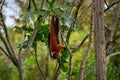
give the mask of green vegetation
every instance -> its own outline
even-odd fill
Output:
[[[20,7],[22,8],[22,12],[23,12],[21,15],[23,18],[21,22],[18,22],[21,20],[16,20],[17,26],[8,27],[8,30],[10,38],[15,48],[17,54],[18,53],[20,49],[21,51],[22,56],[27,46],[27,44],[35,28],[36,21],[38,16],[40,15],[42,16],[42,20],[40,23],[38,31],[36,35],[29,53],[23,64],[23,69],[27,80],[38,80],[42,80],[42,76],[40,72],[39,71],[36,61],[36,49],[37,51],[37,57],[39,65],[42,71],[48,80],[52,80],[52,79],[56,65],[56,60],[54,60],[50,59],[48,48],[48,35],[50,23],[49,24],[51,15],[55,13],[59,16],[61,25],[61,31],[63,34],[64,40],[67,40],[68,36],[67,35],[68,31],[72,31],[69,40],[68,45],[71,51],[75,50],[76,48],[90,32],[91,14],[91,7],[89,7],[91,3],[91,1],[86,1],[82,3],[76,18],[75,15],[71,15],[71,9],[76,5],[64,0],[60,0],[58,1],[56,0],[55,3],[49,2],[51,1],[45,2],[45,5],[41,9],[37,11],[34,9],[34,5],[31,5],[31,8],[27,10],[27,5],[24,9],[23,7],[24,7],[26,3],[21,3]],[[5,56],[1,50],[0,53],[0,80],[20,80],[19,78],[19,74],[17,69],[14,65],[9,59],[9,58]],[[89,38],[87,38],[83,44],[77,51],[73,53],[72,62],[72,71],[71,80],[77,80],[79,77],[79,73],[81,61],[82,61],[86,53],[88,46],[89,42]],[[107,80],[120,80],[120,56],[114,56],[108,61],[107,66]],[[69,51],[65,50],[64,49],[61,53],[61,58],[60,71],[61,71],[59,75],[58,80],[66,80],[68,79],[69,69],[69,59],[70,55]],[[87,61],[85,65],[85,69],[84,70],[86,74],[84,74],[84,80],[95,80],[96,78],[96,70],[95,66],[94,66],[87,75],[86,71],[90,70],[89,69],[95,62],[94,42],[93,44],[92,42],[92,48]],[[116,28],[114,36],[114,40],[112,46],[114,49],[111,54],[120,51],[120,46],[119,48],[120,41],[120,37],[119,39],[120,33],[120,23],[118,22],[116,26]],[[111,24],[114,13],[113,12],[113,7],[104,13],[105,15],[105,25],[107,25],[107,29],[110,24]],[[35,1],[37,6],[39,6],[42,0],[33,0]],[[115,2],[111,0],[107,3],[111,4]],[[105,35],[106,37],[108,32],[106,29],[105,31]],[[34,23],[31,23],[29,18],[31,18],[33,22]],[[0,40],[0,45],[3,46],[2,40],[1,42]],[[2,29],[0,25],[0,27],[0,32]],[[26,25],[24,21],[28,22],[27,23]],[[1,35],[4,35],[4,31],[3,34]],[[93,34],[92,37],[93,39]]]

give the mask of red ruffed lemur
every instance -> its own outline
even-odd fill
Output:
[[[59,20],[57,16],[53,15],[50,23],[50,31],[48,35],[48,45],[50,53],[50,57],[54,59],[59,59],[60,57],[60,53],[63,48],[64,48],[61,42],[60,33],[60,24]]]

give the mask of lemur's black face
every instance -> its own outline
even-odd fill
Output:
[[[53,59],[59,59],[59,55],[57,54],[53,54]]]

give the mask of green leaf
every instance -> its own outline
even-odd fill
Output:
[[[63,64],[60,65],[63,72],[67,72],[68,71],[68,67]]]
[[[53,3],[49,1],[48,2],[48,9],[52,10],[53,8]]]
[[[27,47],[28,41],[29,40],[27,40],[23,42],[21,48],[25,49]]]
[[[37,41],[41,41],[45,43],[49,42],[47,41],[48,39],[47,40],[49,31],[49,25],[47,24],[43,24],[45,25],[41,24],[36,35],[35,40]]]
[[[61,61],[64,65],[64,63],[68,63],[66,59],[67,58],[61,57]]]
[[[64,50],[60,53],[62,53],[62,57],[67,58],[68,56],[68,52]]]
[[[40,12],[39,10],[38,15],[45,16],[47,16],[48,15],[50,11],[48,11],[44,9],[40,9]]]
[[[29,32],[33,32],[33,29],[30,27],[22,26],[22,29],[25,31]]]

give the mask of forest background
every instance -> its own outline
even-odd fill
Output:
[[[23,80],[27,79],[28,80],[107,80],[120,80],[120,0],[1,0],[0,3],[0,80]],[[61,29],[61,40],[66,49],[61,51],[61,65],[55,60],[51,60],[50,57],[48,47],[48,36],[50,24],[51,15],[55,14],[59,17]]]

